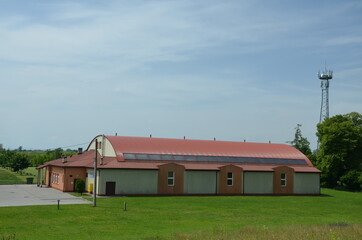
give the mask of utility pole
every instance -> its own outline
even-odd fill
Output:
[[[94,164],[94,177],[93,194],[93,207],[96,207],[96,198],[97,182],[97,162],[98,146],[98,141],[99,140],[95,139],[95,147]]]

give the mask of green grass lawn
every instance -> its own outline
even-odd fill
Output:
[[[24,181],[16,176],[16,174],[8,170],[1,168],[0,169],[0,184],[20,184],[24,183]]]
[[[58,211],[56,206],[0,207],[0,238],[15,235],[17,239],[239,239],[243,235],[245,239],[305,239],[306,233],[312,239],[362,239],[362,194],[350,192],[322,189],[323,196],[253,196],[157,197],[127,197],[101,198],[97,199],[98,206],[95,208],[90,205],[63,205]],[[127,202],[127,211],[123,211],[123,203]]]
[[[7,184],[26,184],[26,178],[31,177],[33,177],[33,183],[36,183],[37,175],[37,170],[34,168],[36,167],[30,167],[22,171],[22,174],[13,172],[7,169],[1,168],[0,169],[0,185]]]

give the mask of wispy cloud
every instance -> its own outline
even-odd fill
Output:
[[[362,7],[359,1],[338,2],[332,1],[327,3],[311,1],[296,2],[240,1],[107,1],[99,3],[92,1],[38,1],[34,4],[15,1],[8,2],[0,11],[0,80],[2,84],[0,90],[1,110],[8,113],[1,120],[6,128],[3,136],[19,135],[16,125],[31,136],[32,132],[28,128],[43,128],[41,137],[55,139],[47,135],[55,125],[60,125],[51,136],[59,134],[54,143],[60,139],[70,140],[64,129],[74,132],[82,126],[82,131],[79,135],[87,136],[93,134],[93,125],[101,126],[99,131],[112,131],[122,125],[132,135],[150,131],[158,131],[169,137],[187,132],[197,138],[210,137],[210,129],[226,138],[244,135],[258,142],[266,134],[264,128],[280,142],[284,142],[290,132],[287,128],[293,132],[294,122],[302,123],[305,128],[315,129],[315,120],[305,116],[318,115],[320,90],[315,73],[326,58],[331,56],[335,59],[349,59],[347,63],[335,65],[335,78],[359,76],[361,71],[359,65],[362,36],[360,11]],[[338,90],[339,102],[349,91],[354,83]],[[347,103],[340,105],[356,106],[349,97]],[[359,99],[351,89],[354,101]],[[90,118],[90,111],[98,116]],[[67,116],[60,121],[58,115]],[[48,116],[56,116],[47,122]]]
[[[263,49],[260,42],[267,46],[271,39],[281,39],[283,35],[297,32],[301,28],[307,27],[311,22],[302,18],[302,14],[296,15],[296,12],[279,14],[276,18],[275,12],[259,6],[257,12],[255,4],[235,3],[200,4],[189,2],[153,2],[140,5],[122,2],[113,4],[111,9],[97,9],[77,3],[58,4],[52,8],[54,13],[40,22],[33,23],[24,21],[27,17],[23,17],[22,25],[18,22],[16,30],[11,24],[0,32],[3,43],[1,48],[2,58],[9,59],[14,61],[39,62],[43,64],[56,63],[78,63],[85,60],[94,61],[99,58],[103,59],[115,57],[122,63],[136,61],[140,64],[153,61],[184,61],[202,52],[206,49],[213,48],[234,42],[239,42],[240,46],[235,51],[242,49],[246,51]]]
[[[343,37],[338,37],[327,40],[327,44],[330,45],[342,45],[357,44],[361,44],[362,42],[362,36],[341,36]]]

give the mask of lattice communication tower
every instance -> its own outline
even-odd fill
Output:
[[[318,77],[321,81],[322,96],[321,101],[320,120],[319,124],[320,123],[322,123],[325,119],[329,118],[329,79],[330,81],[333,77],[333,71],[331,70],[327,70],[327,68],[324,68],[326,69],[322,72],[319,71],[318,73]]]

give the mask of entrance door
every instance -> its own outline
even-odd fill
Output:
[[[115,194],[115,189],[116,183],[114,182],[106,182],[106,195],[109,196],[114,196]]]

